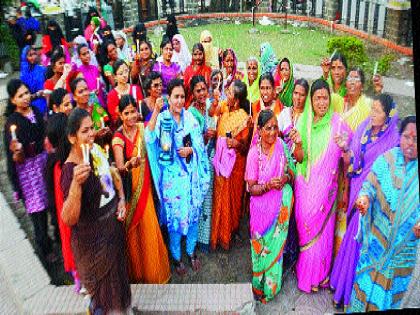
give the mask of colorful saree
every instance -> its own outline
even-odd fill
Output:
[[[355,281],[352,292],[349,312],[364,312],[399,308],[408,287],[416,262],[417,248],[420,242],[418,238],[414,235],[413,228],[420,220],[419,186],[418,173],[418,159],[413,160],[406,163],[400,147],[395,147],[379,157],[374,163],[370,172],[358,196],[367,196],[370,201],[370,206],[365,216],[361,217],[360,224],[360,233],[358,233],[358,240],[361,244],[360,255],[356,270]]]
[[[283,105],[287,107],[291,107],[293,104],[292,98],[293,96],[294,84],[293,65],[290,61],[288,62],[290,69],[290,74],[289,79],[285,82],[283,82],[283,79],[279,70],[280,67],[280,63],[276,68],[276,70],[274,74],[275,83],[275,87],[280,86],[281,83],[282,85],[282,90],[280,94],[279,93],[279,98]]]
[[[336,257],[331,275],[331,288],[335,289],[334,298],[335,305],[343,304],[346,309],[349,305],[355,270],[359,257],[360,245],[355,239],[359,226],[359,212],[354,206],[363,183],[369,173],[374,162],[380,155],[399,144],[398,121],[398,115],[394,114],[388,120],[383,129],[385,131],[375,139],[370,136],[371,124],[371,118],[366,119],[358,128],[354,136],[350,147],[352,158],[352,162],[349,168],[349,172],[346,171],[348,177],[351,178],[350,184],[349,205],[344,215],[348,225],[339,251]]]
[[[330,88],[331,92],[331,94],[335,93],[343,97],[347,94],[347,89],[345,85],[345,80],[344,80],[337,91],[334,90],[334,84],[332,78],[331,73],[330,73],[327,80],[326,81],[328,84]]]
[[[204,196],[204,200],[198,223],[198,243],[200,247],[204,252],[208,252],[210,246],[211,224],[212,217],[213,195],[214,167],[209,164],[210,185],[207,194]],[[208,116],[208,112],[211,106],[211,103],[209,99],[207,99],[206,106],[206,115],[203,117],[202,113],[193,106],[190,106],[188,110],[191,112],[198,122],[200,126],[201,132],[204,135],[208,128],[216,130],[216,118]],[[205,146],[205,149],[209,160],[212,160],[215,154],[215,139],[211,139]]]
[[[333,137],[338,132],[340,119],[338,115],[333,113],[331,106],[325,115],[317,123],[313,123],[313,110],[310,103],[305,105],[303,116],[299,121],[297,128],[302,138],[302,145],[304,152],[304,158],[302,162],[297,164],[297,177],[295,181],[295,214],[299,240],[300,251],[296,267],[298,283],[298,288],[305,292],[317,291],[319,287],[328,285],[332,259],[335,219],[334,203],[336,199],[339,162],[343,153],[335,142]],[[351,130],[343,123],[340,128],[347,131],[350,135]]]
[[[236,160],[229,178],[216,175],[214,181],[213,208],[212,215],[211,248],[215,249],[219,243],[222,248],[229,250],[232,234],[238,230],[243,206],[244,184],[244,176],[246,164],[246,152],[242,152],[236,150]],[[248,146],[250,132],[247,123],[249,116],[243,109],[239,109],[230,113],[225,101],[222,103],[222,114],[219,120],[217,128],[217,137],[220,138],[226,137],[226,133],[231,132],[232,137],[246,146]]]
[[[356,104],[350,109],[345,112],[343,112],[345,108],[346,97],[342,97],[338,94],[331,94],[331,103],[334,111],[339,114],[351,129],[354,132],[365,119],[369,116],[371,108],[372,100],[363,94],[359,98]],[[337,255],[346,231],[346,214],[348,206],[349,186],[349,178],[346,176],[347,170],[344,169],[343,160],[340,164],[339,178],[338,183],[339,183],[337,196],[336,209],[337,218],[336,221],[334,247],[334,257]]]
[[[128,260],[128,272],[132,283],[154,283],[159,284],[168,282],[170,278],[170,270],[167,250],[164,242],[156,215],[152,192],[152,185],[151,174],[147,158],[145,143],[143,139],[144,131],[144,126],[140,123],[137,128],[137,132],[133,143],[124,135],[121,128],[116,132],[112,141],[112,147],[119,146],[123,148],[126,161],[137,154],[140,147],[140,156],[142,157],[140,166],[131,170],[131,195],[127,205],[128,214],[125,222],[126,234],[126,240]]]
[[[247,98],[250,102],[252,104],[260,99],[259,78],[260,80],[261,74],[261,68],[259,63],[257,60],[258,67],[258,75],[256,79],[254,80],[252,84],[249,83],[249,79],[247,71],[245,71],[244,77],[242,81],[246,84],[248,93]],[[251,60],[255,60],[257,59],[249,59]]]
[[[265,302],[272,300],[276,294],[280,291],[282,283],[283,255],[285,245],[288,232],[289,219],[292,211],[293,191],[290,185],[287,183],[281,191],[273,189],[260,196],[251,196],[250,201],[250,223],[252,266],[253,271],[252,284],[254,294],[260,297]],[[287,168],[291,169],[294,173],[295,169],[293,161],[285,143],[278,137],[276,143],[274,143],[269,156],[261,154],[260,158],[258,145],[251,146],[247,159],[245,181],[257,181],[258,184],[264,184],[270,181],[272,178],[282,176]]]

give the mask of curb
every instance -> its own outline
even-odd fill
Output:
[[[413,48],[399,45],[387,39],[382,38],[378,36],[369,34],[365,32],[352,28],[346,25],[333,23],[330,21],[320,18],[310,16],[306,16],[287,14],[288,21],[289,20],[304,22],[309,22],[328,27],[346,33],[350,34],[369,41],[372,43],[381,45],[401,54],[412,57],[413,55]],[[236,18],[252,18],[252,13],[204,13],[202,14],[197,14],[181,15],[177,16],[177,20],[181,21],[197,19],[213,19]],[[254,17],[259,18],[265,16],[272,19],[285,19],[286,14],[278,13],[256,13]],[[166,24],[164,19],[144,23],[147,28],[148,28]]]

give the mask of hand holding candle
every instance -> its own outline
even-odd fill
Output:
[[[107,143],[105,146],[106,158],[109,159],[109,146]]]
[[[103,117],[100,117],[101,129],[105,128],[105,124],[104,119]]]
[[[15,125],[11,125],[10,128],[11,136],[11,140],[17,140],[16,132],[17,126]]]

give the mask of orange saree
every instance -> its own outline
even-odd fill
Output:
[[[131,197],[127,205],[128,214],[126,220],[126,241],[128,261],[129,276],[132,283],[154,283],[159,284],[168,282],[170,278],[170,269],[167,249],[165,245],[157,218],[152,193],[152,181],[150,169],[147,160],[145,144],[143,140],[144,128],[144,124],[138,124],[138,130],[133,143],[123,135],[121,129],[115,133],[112,143],[113,147],[118,145],[123,147],[125,153],[125,157],[130,158],[138,154],[137,148],[140,147],[141,165],[131,170],[132,174],[132,190]]]
[[[237,149],[236,154],[236,160],[233,169],[229,178],[215,175],[214,181],[213,204],[212,220],[211,243],[212,250],[216,248],[218,244],[223,248],[229,250],[232,234],[238,230],[243,207],[243,197],[245,185],[244,178],[247,152],[241,152]],[[217,137],[224,137],[227,132],[231,132],[233,138],[248,147],[250,134],[247,122],[249,117],[247,113],[241,109],[229,113],[225,103],[222,106],[222,115],[219,120],[217,131]]]

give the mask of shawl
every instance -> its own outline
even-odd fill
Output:
[[[186,68],[190,65],[192,61],[192,57],[190,52],[189,51],[188,46],[184,38],[181,34],[177,34],[173,36],[173,39],[177,40],[180,44],[180,51],[179,53],[174,50],[173,55],[171,61],[177,63],[181,67],[181,71],[184,72]]]
[[[332,78],[331,73],[330,73],[327,80],[326,81],[330,87],[332,93],[336,93],[341,96],[343,97],[347,94],[347,90],[345,84],[346,83],[344,79],[338,91],[334,91],[334,84]]]
[[[279,97],[281,101],[285,106],[289,107],[293,105],[293,99],[292,101],[294,86],[294,76],[293,65],[290,61],[288,62],[290,69],[290,75],[288,81],[284,82],[283,81],[282,91],[279,96]],[[283,78],[282,78],[280,70],[280,62],[277,66],[274,77],[275,81],[275,86],[280,86],[281,83]]]
[[[79,55],[77,51],[77,47],[74,47],[73,54],[71,61],[72,64],[77,66],[78,67],[82,65]],[[83,37],[83,36],[79,35],[73,39],[73,44],[79,45],[81,44],[85,44],[89,47],[87,40]],[[90,57],[91,57],[90,64],[96,66],[98,66],[98,63],[95,55],[91,49],[89,49]]]
[[[232,72],[228,77],[226,71],[224,68],[222,69],[223,73],[224,80],[225,84],[224,85],[224,89],[228,89],[233,82],[233,81],[237,79],[237,58],[235,53],[233,49],[231,48],[229,48],[227,49],[228,53],[232,54],[234,63]]]
[[[126,34],[122,31],[114,31],[113,29],[112,33],[115,39],[116,38],[121,38],[124,40],[124,44],[122,48],[117,47],[118,54],[118,58],[123,60],[127,62],[131,62],[132,58],[132,52],[128,44]]]
[[[258,69],[258,73],[257,77],[251,85],[249,84],[248,73],[246,70],[245,73],[244,77],[242,81],[246,84],[248,95],[247,93],[247,98],[251,103],[252,104],[258,100],[260,99],[259,78],[260,80],[261,74],[261,68],[260,64],[256,58],[252,57],[248,59],[248,62],[252,60],[253,60],[257,61]]]
[[[278,63],[275,53],[271,45],[267,42],[266,42],[262,44],[261,45],[260,51],[261,61],[261,65],[262,69],[261,74],[268,72],[272,73]]]
[[[215,68],[219,68],[219,62],[218,47],[214,47],[213,45],[213,37],[211,33],[207,30],[205,30],[201,32],[200,37],[200,43],[203,45],[205,52],[206,65],[214,69]],[[204,43],[204,40],[209,37],[212,39],[211,43]]]
[[[22,50],[21,57],[20,70],[21,68],[20,78],[28,87],[31,94],[33,94],[39,91],[44,89],[45,77],[46,72],[46,68],[37,63],[33,64],[30,64],[27,59],[27,55],[30,50],[31,46],[27,46]],[[41,97],[32,100],[31,105],[35,106],[41,113],[43,115],[47,112],[47,104],[45,98]]]
[[[331,100],[332,106],[335,112],[339,113],[342,118],[343,118],[353,131],[357,129],[361,122],[365,120],[369,116],[371,108],[372,100],[363,94],[361,94],[355,105],[350,109],[344,113],[343,113],[345,102],[345,97],[341,97],[338,93],[333,93],[331,96]]]

